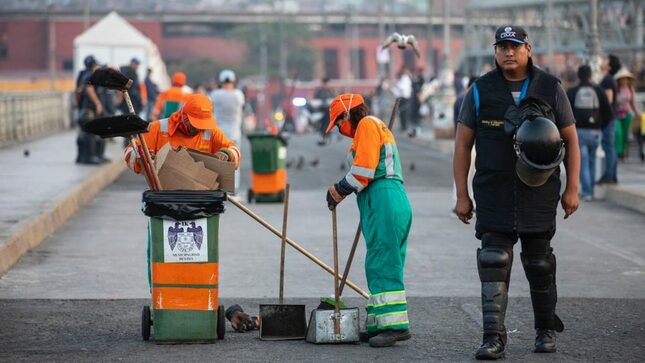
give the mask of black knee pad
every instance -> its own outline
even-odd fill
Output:
[[[512,253],[513,253],[512,248],[492,247],[486,247],[477,250],[478,268],[481,282],[506,282],[510,273],[513,258]]]
[[[552,252],[552,248],[548,247],[549,242],[540,240],[541,241],[525,241],[524,245],[527,247],[521,254],[521,260],[528,280],[532,289],[539,290],[548,289],[551,285],[555,283],[556,259]],[[532,242],[535,243],[533,248],[527,246]]]

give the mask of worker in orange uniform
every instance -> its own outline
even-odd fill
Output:
[[[164,91],[159,94],[153,110],[151,114],[151,120],[155,120],[168,117],[174,112],[179,109],[189,94],[184,91],[183,87],[186,83],[186,75],[182,72],[177,72],[172,75],[171,82],[171,87],[165,91]]]
[[[209,98],[204,95],[199,94],[187,96],[182,107],[167,118],[152,122],[149,127],[149,132],[142,134],[153,157],[166,143],[170,143],[173,148],[183,146],[190,149],[213,154],[218,158],[222,160],[234,162],[237,168],[239,164],[241,155],[238,146],[224,135],[223,131],[218,128],[212,111],[213,107]],[[125,150],[125,159],[128,167],[138,174],[142,171],[142,165],[136,152],[130,144]]]
[[[369,110],[360,94],[343,94],[334,98],[330,106],[330,121],[326,130],[328,134],[336,125],[341,134],[353,139],[348,158],[351,162],[351,169],[340,181],[329,188],[326,197],[329,209],[333,210],[348,194],[356,193],[360,216],[360,223],[366,242],[366,255],[365,266],[367,282],[371,294],[368,304],[367,332],[360,334],[361,341],[368,341],[371,347],[386,347],[411,337],[407,309],[407,302],[404,284],[404,267],[408,236],[412,219],[412,211],[403,184],[402,169],[396,142],[391,132],[383,121],[374,116],[368,115]]]

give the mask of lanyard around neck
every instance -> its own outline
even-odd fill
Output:
[[[520,96],[516,102],[516,106],[519,106],[521,102],[526,96],[528,88],[530,81],[530,77],[528,77],[524,80],[523,85],[521,91]]]

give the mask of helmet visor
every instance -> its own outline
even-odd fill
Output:
[[[525,184],[530,187],[538,187],[543,185],[553,173],[557,166],[550,169],[543,170],[537,169],[532,167],[526,163],[519,157],[516,162],[516,173],[520,180]]]

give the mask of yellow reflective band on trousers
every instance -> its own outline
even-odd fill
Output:
[[[390,329],[393,330],[404,330],[409,329],[409,323],[407,311],[400,312],[394,312],[379,314],[368,314],[367,327],[368,331],[373,332]]]
[[[393,305],[406,304],[406,298],[405,291],[396,291],[392,292],[386,292],[373,295],[369,297],[368,307],[372,307],[376,308],[384,306]]]
[[[360,212],[361,225],[366,242],[366,258],[365,265],[367,281],[371,296],[368,306],[368,331],[373,332],[388,329],[404,330],[409,328],[403,273],[407,246],[407,240],[412,220],[412,211],[401,180],[382,178],[373,181],[356,196]]]

